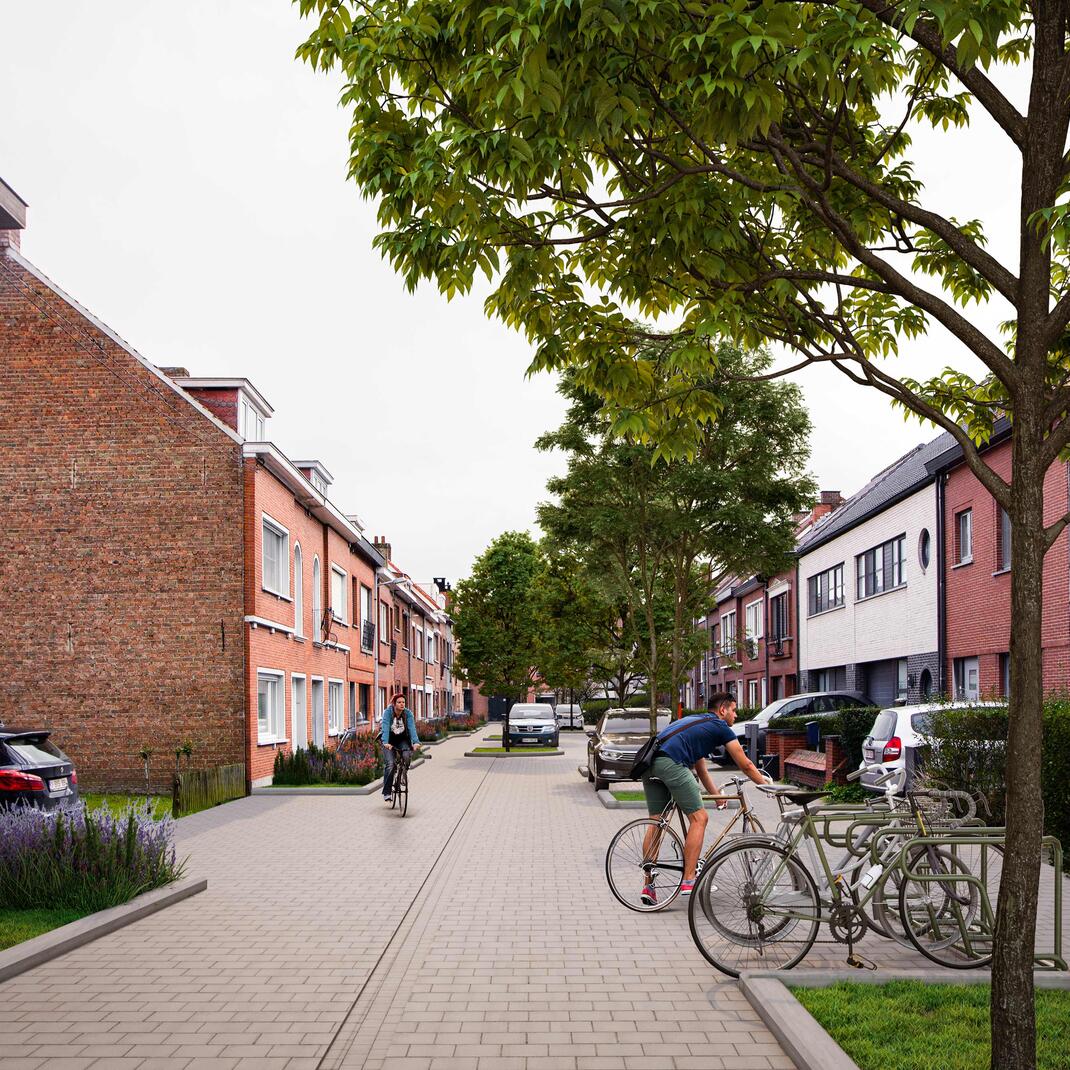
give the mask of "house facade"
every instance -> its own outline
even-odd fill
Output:
[[[813,526],[797,547],[799,598],[798,644],[800,691],[844,689],[866,692],[878,705],[922,701],[944,690],[940,651],[938,487],[936,479],[925,465],[947,448],[949,436],[941,436],[895,461],[848,501]]]

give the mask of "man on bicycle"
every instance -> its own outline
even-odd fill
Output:
[[[683,877],[680,895],[691,895],[708,819],[702,800],[699,785],[712,795],[720,794],[708,771],[706,759],[716,747],[722,746],[741,771],[757,785],[772,782],[746,756],[731,727],[736,718],[736,700],[729,692],[716,692],[710,698],[710,713],[692,715],[671,723],[657,735],[658,745],[655,759],[647,775],[642,781],[649,814],[656,817],[664,811],[671,797],[688,820],[688,829],[684,844]],[[645,905],[655,905],[656,892],[648,881],[640,895]],[[644,844],[644,852],[648,858],[657,851],[656,845],[652,842]],[[657,834],[652,828],[647,838]]]
[[[388,804],[392,803],[392,788],[397,758],[408,760],[413,750],[417,746],[418,738],[413,713],[406,706],[404,695],[399,692],[393,696],[392,703],[384,712],[382,723],[382,742],[384,750],[384,768],[383,791],[384,801]]]

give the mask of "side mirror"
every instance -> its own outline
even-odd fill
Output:
[[[596,734],[596,728],[592,727],[585,727],[585,734],[589,737],[593,738]]]

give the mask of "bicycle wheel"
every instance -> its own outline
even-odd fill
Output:
[[[653,912],[668,906],[679,894],[683,876],[683,843],[679,835],[667,824],[663,826],[657,819],[648,818],[634,821],[625,826],[613,837],[607,851],[605,869],[610,889],[617,900],[630,909],[640,912]],[[644,902],[644,892],[653,892],[652,901]]]
[[[399,782],[395,790],[399,799],[399,808],[401,817],[405,817],[407,812],[408,792],[407,774],[408,772],[407,766],[403,766],[400,771]]]
[[[906,947],[912,946],[904,928],[899,907],[903,870],[897,866],[890,864],[878,881],[877,887],[872,897],[861,909],[871,930],[880,936],[894,941]],[[908,868],[913,869],[924,853],[924,848],[917,848],[909,855]]]
[[[987,893],[983,898],[979,887],[972,879],[969,867],[946,848],[929,847],[922,850],[909,873],[904,874],[900,889],[899,910],[904,930],[911,943],[927,958],[941,966],[958,969],[982,968],[990,964],[992,959],[995,919]]]
[[[798,860],[774,844],[758,839],[736,842],[715,854],[699,877],[689,903],[689,924],[694,942],[709,963],[722,972],[734,977],[749,969],[791,969],[809,952],[819,932],[821,907],[814,879]]]

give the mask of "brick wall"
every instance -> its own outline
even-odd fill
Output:
[[[6,550],[0,559],[0,717],[17,726],[47,728],[76,764],[84,790],[142,786],[141,747],[154,747],[152,788],[169,787],[174,745],[188,738],[194,741],[194,767],[245,760],[242,618],[242,490],[240,446],[88,318],[11,257],[0,252],[0,476],[4,484],[3,523]]]

